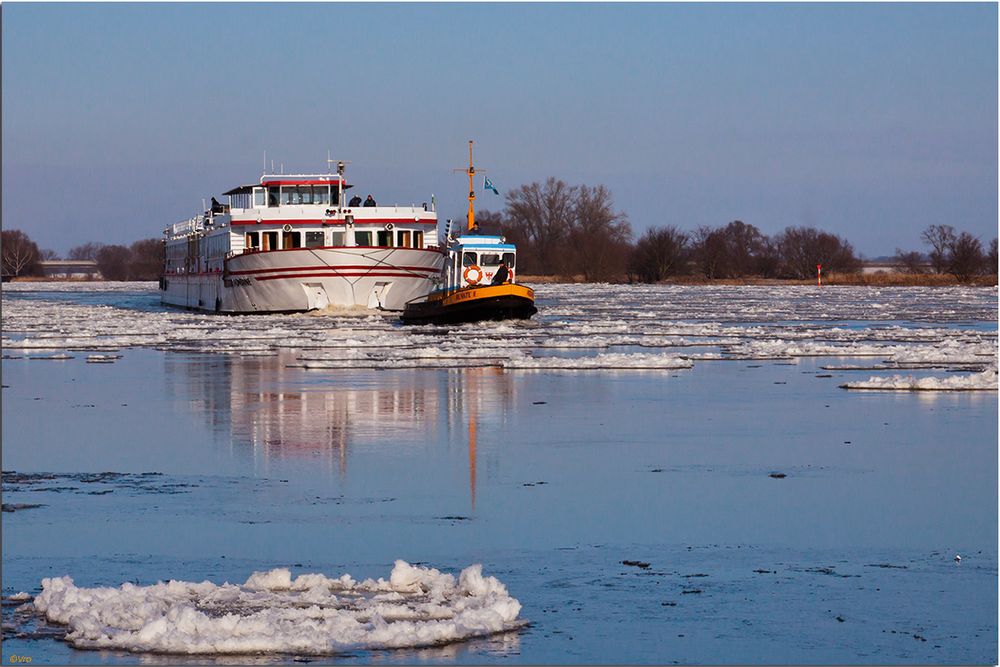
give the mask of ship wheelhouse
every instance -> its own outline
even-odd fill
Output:
[[[342,248],[363,247],[429,249],[437,247],[437,217],[435,211],[424,203],[418,206],[348,206],[347,191],[351,186],[339,175],[264,175],[259,184],[237,187],[225,193],[230,199],[229,208],[234,237],[233,253],[314,248]]]

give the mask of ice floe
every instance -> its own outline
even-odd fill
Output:
[[[516,369],[548,369],[571,370],[623,369],[643,370],[648,369],[685,369],[693,367],[692,361],[674,356],[663,354],[633,353],[602,353],[594,356],[580,357],[534,357],[526,355],[513,356],[502,363],[505,368]]]
[[[956,375],[949,377],[917,377],[910,375],[894,375],[887,377],[880,377],[872,376],[867,381],[851,382],[841,385],[844,389],[865,390],[924,391],[996,391],[998,387],[998,376],[996,368],[992,368],[979,373]]]
[[[170,581],[142,587],[128,582],[118,587],[78,588],[69,576],[42,579],[42,590],[33,604],[50,621],[68,626],[67,641],[78,648],[188,654],[232,654],[265,653],[331,655],[350,650],[420,647],[459,641],[517,629],[525,622],[518,620],[521,605],[496,578],[483,575],[481,565],[468,566],[457,576],[397,560],[388,579],[356,581],[348,574],[333,579],[321,574],[302,574],[294,578],[286,568],[254,573],[242,585]]]
[[[8,359],[27,354],[29,358],[66,359],[66,351],[92,351],[87,361],[95,363],[122,349],[147,348],[180,352],[257,356],[288,350],[298,356],[295,365],[312,370],[430,368],[449,368],[490,365],[508,369],[684,369],[699,361],[794,359],[801,357],[867,357],[873,366],[891,369],[936,368],[976,371],[995,364],[997,291],[983,288],[824,288],[789,286],[538,285],[535,293],[540,312],[530,320],[443,326],[411,327],[400,325],[395,314],[356,309],[330,309],[309,314],[223,316],[160,307],[155,283],[15,283],[3,288],[3,346]]]

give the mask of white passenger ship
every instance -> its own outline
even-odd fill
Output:
[[[204,213],[165,229],[165,270],[160,282],[162,303],[223,313],[297,312],[336,306],[401,310],[406,302],[430,293],[440,281],[445,254],[438,247],[435,205],[407,206],[350,205],[345,201],[347,188],[342,161],[334,174],[306,175],[264,174],[258,184],[240,186],[226,192],[229,204],[215,202]]]

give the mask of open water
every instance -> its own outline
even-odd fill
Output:
[[[338,313],[222,318],[161,308],[154,284],[3,286],[3,656],[30,656],[33,663],[431,662],[436,663],[792,663],[964,664],[997,662],[997,294],[996,289],[538,286],[539,314],[528,322],[406,329],[387,317]],[[307,646],[235,656],[162,654],[154,647],[185,624],[127,635],[112,649],[87,650],[32,604],[46,578],[70,577],[79,589],[151,586],[159,581],[236,583],[270,570],[388,580],[396,559],[455,575],[475,563],[522,605],[515,622],[440,645],[400,648],[383,634],[322,654]],[[226,607],[238,617],[289,606],[269,588],[245,607]],[[276,624],[267,635],[279,646],[291,630]],[[448,616],[460,603],[446,596],[438,612]],[[411,605],[414,622],[434,625]]]

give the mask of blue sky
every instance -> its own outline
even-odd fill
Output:
[[[845,237],[867,257],[921,247],[919,233],[930,224],[951,224],[988,242],[997,234],[997,4],[3,4],[3,227],[23,229],[41,245],[62,253],[83,241],[128,242],[158,235],[164,226],[198,212],[202,199],[260,178],[264,151],[288,172],[324,171],[327,152],[350,161],[348,180],[383,203],[419,203],[436,194],[441,218],[463,216],[465,183],[450,170],[466,163],[468,139],[476,139],[477,160],[501,191],[554,175],[569,183],[606,184],[637,232],[667,223],[686,229],[743,219],[771,235],[790,225],[813,225]],[[483,192],[480,207],[501,209],[502,199]]]

